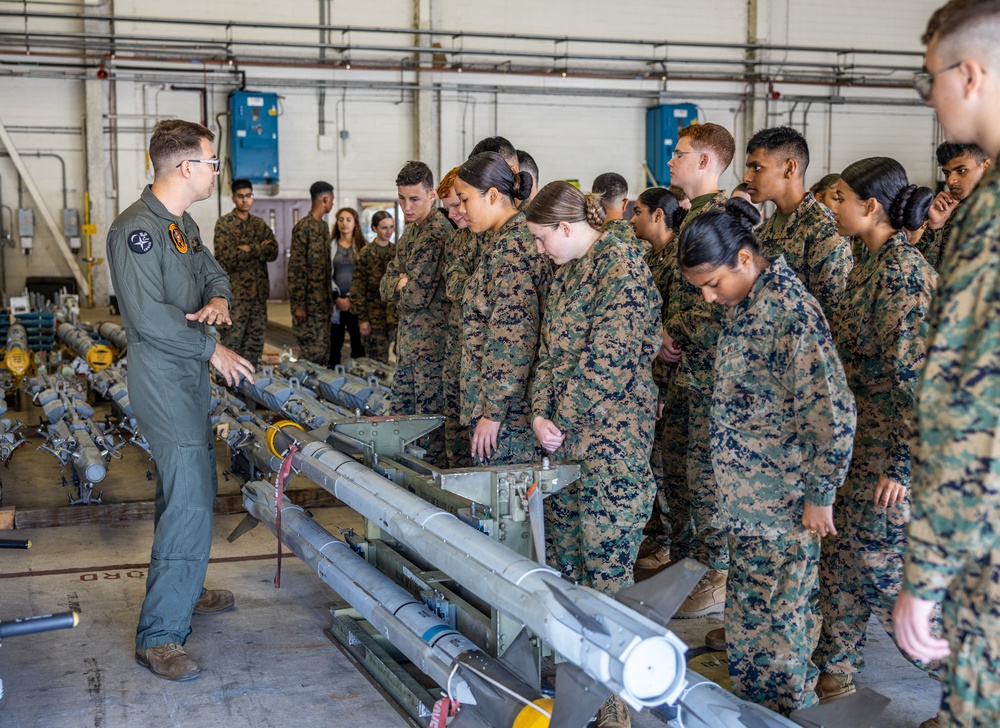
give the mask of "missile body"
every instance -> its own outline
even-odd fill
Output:
[[[93,340],[88,333],[69,323],[60,323],[56,330],[57,338],[70,349],[83,359],[92,370],[96,371],[110,365],[114,359],[110,348]]]

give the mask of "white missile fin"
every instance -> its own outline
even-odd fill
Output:
[[[790,714],[789,719],[804,728],[870,728],[889,703],[890,699],[868,688],[861,688],[854,693],[827,704],[796,711]]]
[[[565,662],[557,665],[556,680],[556,693],[550,728],[585,728],[601,706],[611,694],[608,688],[571,663]]]
[[[684,559],[652,577],[620,591],[615,595],[615,599],[662,626],[666,626],[680,606],[707,571],[706,567],[691,559]]]
[[[500,662],[504,665],[519,678],[536,690],[540,690],[540,676],[538,672],[535,656],[527,630],[523,628],[505,652],[500,658]]]

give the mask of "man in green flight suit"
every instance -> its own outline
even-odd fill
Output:
[[[254,366],[207,334],[205,326],[230,322],[229,306],[232,295],[228,278],[201,241],[198,227],[186,210],[192,203],[210,197],[220,163],[210,146],[215,134],[201,125],[180,120],[163,120],[155,126],[148,151],[154,170],[154,183],[114,221],[107,238],[108,263],[128,340],[128,389],[137,419],[151,447],[157,470],[153,544],[144,600],[137,629],[135,659],[164,679],[185,680],[197,677],[201,669],[182,647],[191,631],[191,614],[225,611],[235,604],[231,592],[203,589],[212,537],[212,516],[217,480],[212,428],[209,418],[209,362],[229,384],[253,376]]]

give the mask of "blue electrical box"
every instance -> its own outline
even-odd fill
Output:
[[[278,131],[278,101],[276,93],[255,93],[243,91],[232,91],[229,97],[230,135],[230,164],[233,179],[245,178],[256,184],[277,184],[279,180]]]
[[[670,186],[670,172],[668,164],[673,154],[682,128],[698,122],[696,105],[689,103],[665,104],[647,108],[646,113],[646,162],[650,171],[655,178],[655,184],[662,186]]]

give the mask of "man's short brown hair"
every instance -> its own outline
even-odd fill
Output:
[[[200,157],[201,152],[201,139],[207,139],[211,142],[215,137],[214,133],[200,124],[178,119],[159,121],[154,128],[149,145],[149,156],[156,174],[166,172],[184,159]]]
[[[1000,71],[1000,43],[997,39],[1000,35],[1000,0],[951,0],[932,14],[922,39],[923,44],[929,45],[932,39],[937,39],[936,51],[948,62],[965,57],[972,57],[996,71]]]
[[[691,124],[681,129],[678,134],[679,138],[688,138],[693,148],[697,151],[709,151],[715,154],[721,167],[720,173],[726,169],[732,162],[735,152],[735,141],[731,133],[720,125],[712,123]]]

